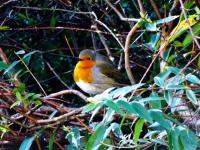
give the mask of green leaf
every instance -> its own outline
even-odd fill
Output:
[[[187,78],[185,79],[191,82],[191,83],[200,84],[200,79],[196,77],[196,76],[191,74],[187,74],[185,78]]]
[[[16,92],[15,94],[17,99],[19,100],[17,101],[24,102],[24,100],[20,92]]]
[[[16,106],[20,105],[20,101],[17,101],[13,103],[10,107],[10,109],[11,109]]]
[[[2,62],[0,62],[0,71],[4,70],[2,69],[7,69],[8,67],[8,65],[6,63]]]
[[[26,100],[33,96],[34,95],[36,94],[34,93],[29,93],[25,95],[24,98]]]
[[[53,14],[50,20],[50,27],[55,27],[57,20],[57,15],[56,18]]]
[[[66,136],[65,138],[69,141],[70,145],[74,147],[74,149],[79,149],[80,147],[81,142],[80,139],[81,139],[80,132],[78,128],[74,128],[70,129],[70,131]]]
[[[112,100],[108,100],[105,102],[105,106],[106,105],[112,109],[116,112],[121,114],[121,115],[125,114],[120,110],[120,106],[119,108],[117,104],[115,104]]]
[[[150,35],[150,41],[149,42],[144,44],[145,46],[154,51],[157,50],[156,44],[157,45],[160,39],[160,33],[155,33],[157,34]]]
[[[133,86],[128,86],[120,88],[117,89],[111,92],[110,91],[110,95],[114,98],[116,98],[120,96],[121,97],[123,97],[127,94],[134,90],[135,90],[144,85],[144,83],[138,83],[140,84],[131,85]]]
[[[152,123],[152,121],[153,123],[152,118],[150,114],[144,107],[144,105],[143,107],[140,103],[136,102],[132,102],[131,105],[134,110],[138,115],[138,116],[143,118],[147,120],[148,122]]]
[[[170,85],[166,87],[166,90],[176,90],[183,89],[187,89],[188,87],[184,85]]]
[[[134,143],[137,143],[138,140],[142,131],[143,126],[145,121],[143,118],[140,118],[135,124],[134,131],[133,140],[134,138]]]
[[[25,54],[25,51],[24,50],[20,50],[14,53],[18,55]]]
[[[192,103],[197,104],[197,98],[193,91],[189,89],[187,90],[186,91],[186,95],[187,97]]]
[[[40,99],[41,95],[42,94],[34,94],[31,98],[30,102],[31,101],[33,101],[37,99]]]
[[[96,107],[91,116],[89,122],[91,122],[94,117],[99,111],[103,106],[103,104],[102,103],[98,103],[100,104]]]
[[[156,92],[152,92],[150,96],[152,98],[148,100],[150,101],[149,102],[150,108],[155,109],[160,109],[162,107],[161,104],[161,100],[164,100],[164,98],[160,98]]]
[[[104,141],[103,140],[104,134],[107,128],[105,125],[100,125],[94,132],[90,137],[86,145],[85,150],[97,150],[98,148],[101,144],[100,142]]]
[[[8,30],[9,28],[9,26],[0,26],[0,30]]]
[[[9,66],[4,72],[3,75],[5,75],[7,73],[17,65],[20,61],[15,61],[10,65]]]
[[[97,107],[98,106],[100,105],[94,103],[90,103],[86,105],[83,107],[83,109],[82,113],[86,113],[91,111]]]
[[[157,76],[155,78],[154,76],[154,81],[156,85],[162,88],[164,88],[164,80],[161,78]]]
[[[172,126],[170,122],[164,119],[163,113],[159,110],[155,109],[150,111],[151,116],[153,119],[154,120],[159,123],[163,128],[164,126],[164,128],[169,130]]]
[[[168,102],[169,107],[170,105],[171,112],[173,112],[177,110],[177,105],[179,105],[182,98],[182,93],[183,95],[184,90],[180,90],[178,91],[175,93],[173,93],[177,96],[173,96],[173,99],[172,100]]]
[[[165,90],[164,93],[164,97],[166,102],[169,104],[172,102],[173,96],[173,90]]]
[[[149,97],[140,99],[139,102],[148,102],[155,101],[159,101],[166,100],[162,97],[155,96],[151,96]]]
[[[178,41],[174,41],[173,44],[173,46],[178,48],[179,47],[183,47],[183,44],[182,43]]]
[[[156,24],[161,24],[170,22],[174,20],[179,17],[178,15],[176,16],[170,16],[156,21]]]
[[[20,146],[19,150],[29,150],[33,142],[37,136],[35,135],[31,137],[29,137],[24,140],[23,141]]]
[[[185,38],[183,42],[183,46],[184,48],[188,46],[192,43],[193,39],[191,33],[189,32]],[[194,35],[197,36],[200,34],[200,29],[199,31],[200,27],[200,22],[199,22],[192,27]]]
[[[146,30],[151,31],[155,31],[159,29],[156,27],[156,23],[149,22],[145,22],[145,25],[144,23]]]
[[[172,128],[168,134],[169,139],[170,137],[169,141],[170,139],[170,145],[171,149],[176,150],[181,150],[179,144],[180,146],[179,136],[179,132],[177,132],[173,129]]]
[[[50,135],[48,146],[48,150],[53,150],[53,146],[55,139],[57,128],[55,128],[53,132],[54,133]]]
[[[169,48],[164,51],[163,58],[165,61],[168,61],[168,57],[169,58],[172,47]]]
[[[115,115],[115,111],[113,109],[109,108],[104,116],[103,121],[102,119],[102,123],[106,124],[110,123],[113,119],[113,115]]]
[[[185,150],[196,150],[197,146],[197,138],[196,136],[192,131],[188,130],[182,130],[180,133],[180,139],[183,145]]]
[[[122,100],[118,100],[116,103],[118,106],[124,109],[128,112],[129,115],[133,114],[137,114],[137,113],[132,107],[129,103],[129,102]]]

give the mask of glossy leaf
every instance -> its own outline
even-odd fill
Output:
[[[185,78],[187,78],[185,79],[191,82],[191,83],[200,84],[200,79],[196,77],[196,76],[191,74],[187,74]]]
[[[187,86],[183,85],[172,85],[174,84],[167,86],[166,89],[169,90],[174,90],[187,89]]]
[[[159,123],[162,127],[169,130],[172,126],[170,122],[164,119],[162,112],[158,110],[151,110],[150,112],[151,116],[153,119],[154,120]]]
[[[188,130],[184,129],[186,130],[182,130],[180,134],[180,139],[183,145],[185,150],[196,150],[197,146],[197,140],[196,136],[192,131]]]
[[[29,150],[31,146],[32,145],[34,140],[35,140],[36,136],[37,135],[33,135],[35,136],[29,137],[24,140],[23,141],[20,146],[19,149],[20,150]]]
[[[90,103],[86,105],[83,107],[83,109],[82,113],[86,113],[91,111],[95,109],[98,105],[99,104]]]
[[[187,97],[192,103],[197,104],[197,98],[195,94],[192,90],[188,89],[190,90],[186,90],[186,95]]]
[[[143,126],[145,121],[143,120],[145,119],[141,118],[136,122],[134,129],[134,133],[133,137],[134,143],[137,143],[138,140],[142,131]]]
[[[161,78],[157,76],[155,78],[154,76],[154,81],[156,85],[162,88],[164,88],[164,80]]]
[[[131,86],[127,86],[120,88],[117,89],[111,92],[111,93],[109,94],[114,96],[114,98],[120,97],[118,96],[123,97],[124,97],[124,96],[132,91],[137,89],[144,85],[144,83],[138,83],[140,84],[136,84]]]
[[[184,48],[188,46],[192,43],[193,39],[191,33],[189,32],[185,38],[183,42],[183,46]],[[192,29],[193,29],[193,32],[195,36],[198,36],[200,33],[200,29],[199,31],[200,26],[200,22],[196,24],[195,24]]]
[[[144,107],[144,105],[143,107],[140,103],[136,102],[132,102],[131,105],[134,110],[138,115],[138,116],[143,118],[147,120],[148,122],[152,123],[152,121],[153,123],[152,118],[150,114]]]
[[[178,18],[180,16],[171,16],[164,18],[156,21],[156,24],[161,24],[170,22]]]
[[[128,113],[128,114],[132,115],[130,114],[137,114],[137,113],[132,107],[129,103],[129,102],[122,100],[118,100],[116,104],[120,107],[126,110]]]
[[[117,106],[119,105],[116,105],[112,100],[108,100],[105,102],[105,106],[106,105],[111,108],[116,112],[121,114],[121,115],[125,114],[119,109],[121,108]]]
[[[103,140],[104,134],[107,128],[105,125],[100,125],[94,132],[90,137],[86,145],[85,150],[97,150],[98,148],[101,144],[100,142],[104,141]]]

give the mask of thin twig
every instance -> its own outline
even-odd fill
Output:
[[[181,5],[182,11],[185,19],[188,25],[188,27],[192,36],[193,39],[197,46],[199,51],[200,51],[200,44],[199,44],[197,39],[196,38],[192,29],[189,21],[187,17],[187,15],[185,11],[184,4],[183,6],[183,2],[184,1],[180,0],[179,1]]]
[[[44,95],[47,95],[45,91],[38,80],[37,79],[31,71],[23,60],[19,55],[17,55],[20,60],[24,65],[27,70],[36,82],[42,91]]]
[[[154,0],[150,0],[150,2],[152,6],[158,17],[160,20],[162,18],[159,10]]]
[[[95,21],[99,24],[107,29],[111,34],[114,38],[115,40],[116,38],[116,40],[123,50],[124,50],[124,46],[123,45],[117,37],[109,27],[108,29],[108,26],[104,24],[104,23],[100,21],[96,18],[96,20]],[[97,32],[98,34],[98,31]]]
[[[130,65],[129,54],[129,46],[131,39],[131,38],[135,32],[136,32],[139,27],[139,23],[141,23],[141,20],[137,22],[129,32],[126,38],[124,53],[125,53],[125,68],[129,79],[131,83],[131,84],[135,84],[135,80],[131,71]]]
[[[123,17],[123,15],[111,4],[109,0],[105,0],[106,3],[113,9],[120,19],[120,20],[130,22],[137,22],[141,19],[131,18],[127,18]]]
[[[42,97],[42,99],[46,99],[44,100],[51,98],[53,98],[67,94],[73,94],[78,96],[84,100],[86,102],[88,102],[87,97],[88,96],[86,96],[80,92],[76,90],[65,90],[61,91],[58,92],[54,93],[53,93],[44,97]]]
[[[73,57],[75,56],[74,53],[73,49],[72,49],[68,40],[66,36],[64,34],[64,38],[67,44],[67,46],[68,46],[71,53]]]
[[[145,12],[144,7],[141,0],[138,0],[138,5],[139,3],[140,12],[143,14],[141,15],[145,15]]]
[[[109,58],[113,63],[114,61],[114,57],[113,57],[111,52],[105,40],[105,38],[101,33],[97,32],[98,35],[106,51]],[[97,26],[95,26],[96,30],[99,30]]]
[[[65,121],[67,117],[74,115],[81,112],[83,110],[80,108],[75,110],[74,110],[67,113],[63,115],[49,119],[41,119],[36,121],[37,124],[48,124],[54,122],[59,122],[60,120],[64,120],[65,118]]]
[[[54,70],[51,66],[49,62],[46,62],[47,65],[52,72],[56,77],[63,85],[69,89],[71,88],[60,78],[60,77]]]
[[[16,0],[9,0],[0,5],[0,9],[1,8],[6,5],[12,2],[18,1]]]

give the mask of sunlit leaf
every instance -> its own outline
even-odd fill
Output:
[[[196,15],[191,15],[191,17],[190,15],[188,19],[189,23],[189,25],[186,20],[183,20],[179,22],[179,23],[170,34],[169,38],[169,42],[172,42],[173,41],[182,34],[188,29],[190,23],[190,26],[192,26],[196,23],[198,22],[195,20]]]
[[[196,150],[197,146],[197,138],[196,136],[192,131],[188,130],[182,130],[180,134],[180,139],[183,145],[185,150]]]
[[[150,114],[144,107],[144,105],[143,107],[140,103],[136,102],[132,102],[131,105],[134,110],[139,116],[140,117],[144,118],[145,119],[149,122],[152,123],[152,118]]]
[[[196,84],[200,84],[200,79],[196,77],[196,76],[191,74],[187,74],[185,78],[187,78],[185,79],[191,82]]]
[[[103,140],[104,134],[107,128],[105,125],[102,125],[98,127],[91,136],[88,141],[86,145],[85,150],[97,150],[98,148],[101,144],[100,142],[104,141]]]
[[[115,90],[110,92],[111,93],[109,94],[114,96],[114,98],[120,97],[118,96],[123,97],[127,94],[134,90],[135,90],[144,85],[144,83],[138,83],[140,84],[136,84],[131,86],[127,86],[120,88],[119,88]]]
[[[192,43],[193,39],[193,38],[190,32],[189,32],[182,43],[183,43],[183,46],[184,48],[188,46]],[[200,27],[200,22],[196,24],[192,27],[192,28],[194,35],[197,36],[200,34],[200,29],[199,31]]]
[[[143,118],[140,118],[136,123],[135,125],[133,138],[135,143],[137,143],[138,140],[142,131],[142,130],[144,123],[145,122]]]
[[[186,89],[186,95],[187,97],[192,103],[197,104],[197,98],[195,94],[192,90],[188,89],[187,91]]]
[[[118,100],[116,104],[120,107],[124,109],[129,113],[127,114],[137,114],[137,113],[132,107],[129,103],[129,102],[122,100]]]
[[[183,85],[172,85],[174,84],[167,86],[166,89],[169,90],[176,90],[183,89],[187,89],[187,86]]]
[[[105,102],[105,106],[106,105],[114,110],[116,111],[114,112],[120,113],[121,115],[125,114],[119,109],[121,108],[117,106],[119,105],[116,105],[112,100],[108,100]]]
[[[170,122],[164,119],[164,117],[161,111],[159,110],[158,110],[154,109],[156,110],[151,110],[150,112],[151,116],[153,119],[154,120],[160,124],[163,128],[170,129],[172,126]]]
[[[33,135],[35,136],[29,137],[24,140],[23,141],[20,146],[19,149],[20,150],[29,150],[31,146],[32,145],[34,140],[35,140],[36,136],[37,135]]]
[[[156,85],[162,88],[164,88],[164,80],[161,78],[157,76],[155,78],[154,76],[154,81]]]
[[[161,24],[170,22],[174,20],[179,17],[178,15],[176,16],[170,16],[156,21],[156,24]]]

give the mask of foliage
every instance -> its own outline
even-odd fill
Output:
[[[118,12],[111,8],[107,0],[85,1],[41,1],[37,0],[31,1],[18,0],[0,4],[1,21],[0,30],[0,55],[1,59],[0,64],[1,77],[0,88],[0,130],[2,143],[7,140],[12,145],[16,144],[21,149],[57,149],[70,149],[74,150],[83,149],[89,150],[102,149],[167,149],[188,150],[199,149],[199,120],[200,78],[200,55],[198,46],[200,30],[200,10],[198,1],[184,1],[185,13],[180,4],[172,8],[174,1],[160,1],[156,0],[154,5],[152,1],[142,0],[145,11],[144,15],[137,1],[115,1],[109,1]],[[129,46],[129,52],[130,66],[136,80],[136,84],[115,88],[108,89],[99,95],[87,95],[88,104],[72,93],[55,98],[51,94],[64,89],[76,89],[80,91],[72,79],[73,70],[79,53],[82,49],[92,49],[106,55],[106,48],[111,52],[115,64],[120,64],[122,75],[128,82],[124,61],[122,58],[127,35],[136,22],[129,21],[120,19],[119,12],[123,17],[140,19],[137,31],[132,34]]]

